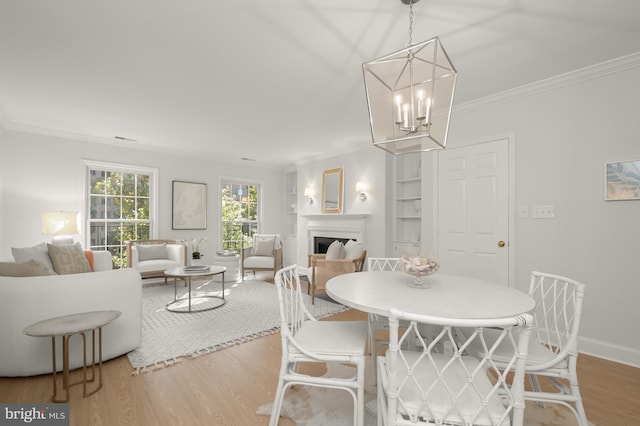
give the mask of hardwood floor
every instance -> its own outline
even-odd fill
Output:
[[[81,385],[71,388],[70,415],[70,426],[103,425],[107,426],[124,425],[189,425],[268,425],[268,416],[254,414],[258,407],[273,400],[279,368],[280,352],[280,336],[276,334],[193,359],[185,359],[170,367],[136,376],[130,375],[133,370],[126,355],[104,363],[104,388],[91,396],[83,399]],[[640,369],[581,354],[578,362],[580,385],[589,420],[599,426],[639,425],[640,419]],[[0,401],[4,403],[49,403],[52,392],[51,375],[22,378],[0,378]],[[348,311],[331,318],[349,320],[367,318],[363,312]],[[280,425],[291,425],[290,421],[282,420]]]

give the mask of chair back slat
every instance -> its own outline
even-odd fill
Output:
[[[276,274],[274,281],[275,281],[281,316],[281,335],[285,338],[293,338],[304,323],[311,316],[306,307],[303,300],[299,277],[296,264],[280,269]]]
[[[547,363],[551,365],[557,363],[560,358],[564,358],[569,353],[577,353],[577,336],[579,329],[585,290],[585,285],[576,281],[561,276],[533,271],[531,275],[529,294],[535,299],[536,305],[533,313],[536,323],[534,334],[537,341],[556,354],[556,358]],[[539,368],[548,368],[546,364]]]
[[[526,314],[511,318],[486,320],[446,319],[409,314],[393,309],[389,313],[390,341],[387,357],[381,357],[379,363],[387,363],[380,367],[378,385],[383,387],[386,397],[378,399],[384,406],[380,409],[381,415],[387,415],[387,424],[407,424],[411,423],[445,425],[455,424],[472,425],[522,425],[524,413],[524,373],[528,343],[534,321],[531,315]],[[510,348],[511,358],[508,363],[513,369],[513,379],[506,380],[510,371],[498,368],[492,357],[497,347],[506,345]],[[501,331],[497,339],[485,339],[484,331],[488,326]],[[440,327],[439,332],[424,337],[422,332],[427,325]],[[471,346],[484,348],[482,356],[472,356],[466,349]],[[402,332],[399,327],[400,321],[408,321],[409,327]],[[461,327],[473,331],[465,334],[458,332]],[[412,346],[417,350],[404,349]]]
[[[399,270],[399,258],[371,258],[371,256],[368,260],[368,271],[395,271]]]

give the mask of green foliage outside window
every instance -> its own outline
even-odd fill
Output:
[[[127,241],[139,239],[149,239],[151,234],[150,225],[150,176],[141,174],[117,172],[91,169],[89,173],[90,181],[89,194],[90,212],[89,217],[90,225],[90,248],[94,250],[107,250],[111,252],[113,260],[113,268],[127,267],[126,248]]]
[[[222,230],[221,237],[223,250],[234,250],[240,252],[242,248],[247,247],[251,245],[253,235],[258,232],[259,224],[258,219],[259,215],[258,208],[258,189],[257,185],[244,184],[225,182],[222,188]]]

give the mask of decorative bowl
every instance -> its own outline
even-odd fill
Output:
[[[413,255],[402,256],[399,262],[400,269],[404,272],[414,277],[414,281],[409,286],[419,288],[429,288],[429,285],[424,282],[423,277],[430,275],[436,272],[440,265],[438,260],[431,256]]]

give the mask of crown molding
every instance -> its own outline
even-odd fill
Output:
[[[454,105],[452,113],[456,114],[463,114],[498,105],[508,102],[575,84],[613,74],[640,66],[640,52],[636,52],[628,55],[589,66],[542,80],[498,93],[482,98],[463,103],[458,105]]]

